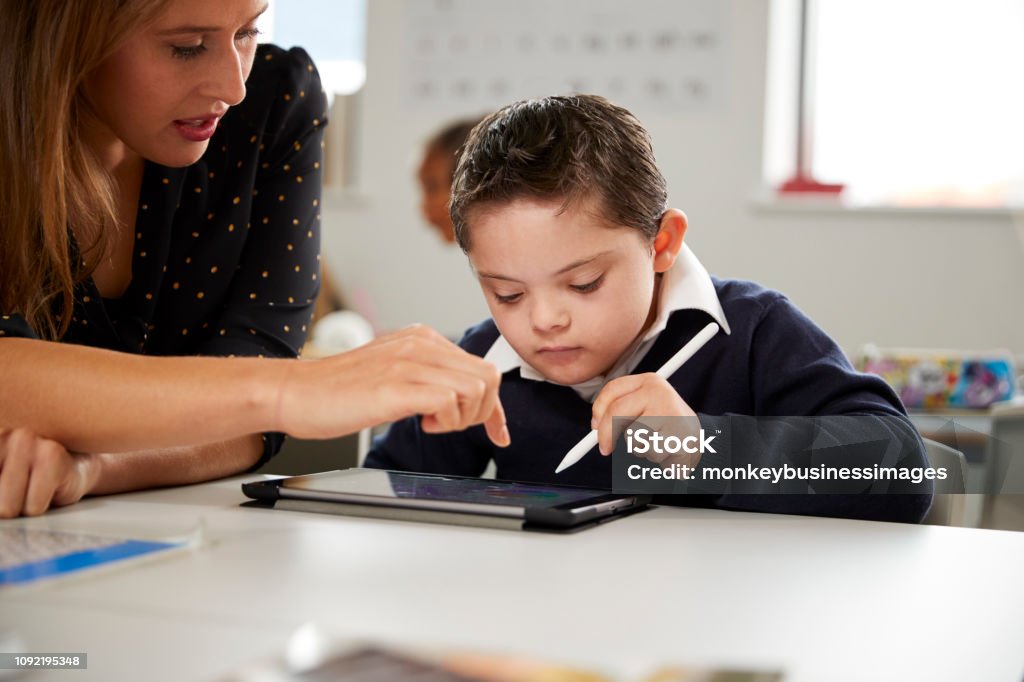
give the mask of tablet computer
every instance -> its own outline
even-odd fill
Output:
[[[650,502],[650,496],[613,494],[605,490],[478,478],[369,469],[343,470],[242,484],[243,493],[257,502],[256,506],[360,516],[530,530],[558,530],[575,529],[642,509]]]

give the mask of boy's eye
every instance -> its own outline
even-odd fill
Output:
[[[518,293],[507,295],[502,295],[495,293],[494,295],[496,300],[502,304],[509,304],[514,303],[520,299],[522,294]]]
[[[603,281],[603,275],[588,283],[579,285],[571,285],[571,288],[575,291],[581,293],[589,293],[598,289]]]

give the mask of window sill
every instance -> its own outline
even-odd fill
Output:
[[[996,207],[952,206],[912,206],[877,204],[858,204],[845,201],[841,198],[832,196],[777,196],[773,191],[762,190],[751,198],[750,205],[754,212],[769,215],[836,215],[902,217],[926,217],[930,216],[956,218],[968,217],[972,218],[991,219],[995,221],[1016,220],[1024,222],[1024,205]]]

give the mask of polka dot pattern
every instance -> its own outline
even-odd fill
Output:
[[[326,123],[326,99],[309,55],[299,48],[287,50],[261,44],[247,86],[247,98],[223,118],[202,159],[188,168],[169,168],[146,162],[136,221],[131,284],[118,300],[103,299],[90,279],[78,285],[72,322],[64,341],[131,352],[158,355],[191,355],[295,357],[304,342],[319,284],[309,276],[318,271],[320,200],[323,128]],[[0,336],[36,337],[22,317],[0,310]]]

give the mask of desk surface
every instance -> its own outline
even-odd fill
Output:
[[[853,680],[1020,680],[1024,669],[1024,533],[877,523],[663,507],[574,535],[558,536],[241,508],[240,478],[196,486],[92,499],[41,518],[3,522],[65,530],[171,534],[184,531],[202,519],[207,531],[204,547],[144,563],[21,590],[0,592],[0,629],[14,630],[32,652],[87,652],[89,671],[54,671],[29,680],[203,680],[280,651],[289,634],[311,620],[332,635],[412,645],[516,653],[589,666],[612,673],[671,663],[747,665],[784,668],[786,681]]]

